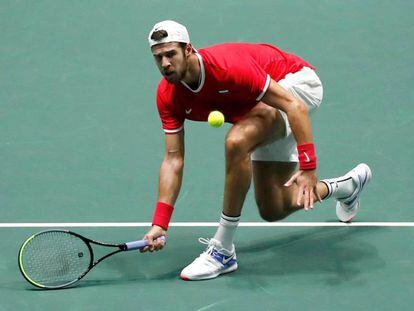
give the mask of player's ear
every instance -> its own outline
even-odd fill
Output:
[[[185,55],[187,57],[191,55],[193,51],[193,48],[191,43],[189,43],[187,44],[186,45],[184,49]]]

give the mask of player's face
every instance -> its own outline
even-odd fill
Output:
[[[186,72],[188,67],[186,51],[183,50],[179,43],[173,42],[155,45],[151,48],[154,58],[158,68],[167,81],[171,83],[177,83],[184,78]]]

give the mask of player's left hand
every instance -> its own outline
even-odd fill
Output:
[[[312,209],[314,202],[315,197],[319,202],[323,202],[316,188],[318,180],[317,179],[315,170],[300,170],[292,176],[285,184],[286,188],[290,186],[294,183],[296,183],[298,187],[297,198],[297,205],[300,207],[303,201],[303,206],[305,210]]]

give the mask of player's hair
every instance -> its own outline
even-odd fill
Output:
[[[151,36],[151,39],[155,41],[159,41],[168,36],[168,32],[165,30],[157,30],[159,31],[154,31]],[[180,46],[184,51],[187,45],[187,44],[182,42],[178,42]]]
[[[184,50],[182,51],[184,51],[187,45],[187,43],[179,42],[180,47]]]
[[[159,31],[154,31],[151,36],[151,39],[155,41],[158,41],[168,36],[168,32],[165,30],[157,30]]]

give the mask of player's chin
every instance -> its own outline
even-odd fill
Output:
[[[164,76],[167,81],[167,82],[171,83],[175,84],[173,83],[178,83],[180,81],[180,77],[175,73],[172,73],[168,75],[164,75]]]

